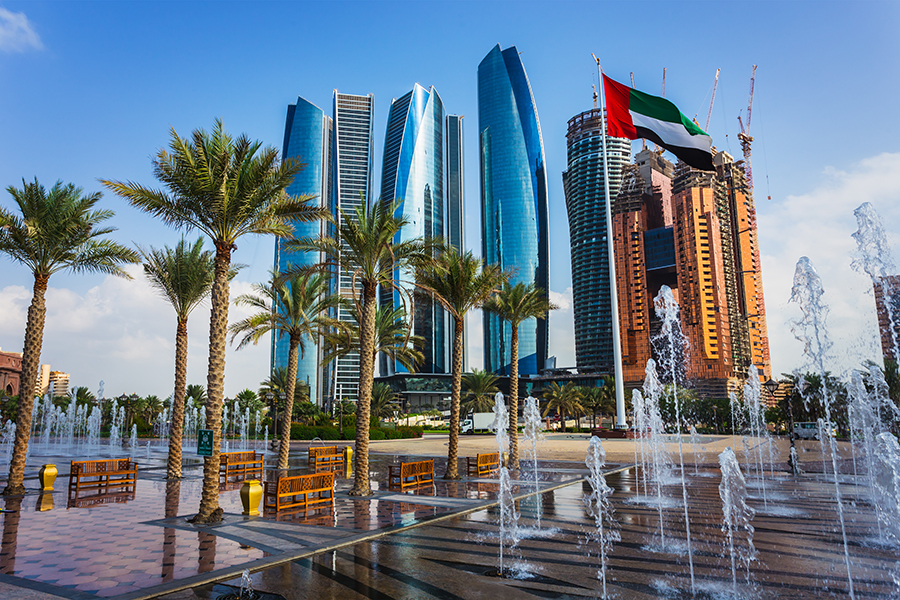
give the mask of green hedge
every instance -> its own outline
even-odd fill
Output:
[[[292,422],[291,429],[291,440],[311,440],[318,437],[323,440],[341,440],[340,430],[332,426],[317,427]],[[421,438],[423,434],[423,428],[418,426],[402,426],[395,429],[375,428],[370,428],[370,440]],[[356,433],[355,427],[344,427],[344,439],[351,440],[355,439]]]

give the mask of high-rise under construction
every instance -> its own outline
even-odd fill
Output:
[[[627,166],[612,210],[624,376],[627,387],[641,385],[647,359],[654,355],[651,341],[660,324],[653,310],[653,299],[664,284],[671,288],[680,307],[681,328],[687,340],[682,377],[703,396],[724,397],[744,380],[752,363],[766,380],[771,374],[754,206],[741,164],[724,151],[714,155],[715,172],[697,171],[683,164],[673,165],[649,148],[637,154],[635,164]]]

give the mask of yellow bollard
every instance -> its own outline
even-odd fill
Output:
[[[353,450],[350,446],[346,446],[343,451],[344,462],[345,472],[345,478],[349,479],[352,475],[353,468],[352,466]]]
[[[503,452],[502,455],[502,464],[504,467],[508,467],[509,456],[508,452]]]
[[[258,509],[263,492],[262,486],[258,480],[245,480],[240,490],[240,496],[243,508],[242,514],[248,516],[259,516],[259,511]]]
[[[41,491],[52,491],[54,483],[58,473],[57,468],[55,464],[44,464],[39,472],[39,482],[41,487]]]

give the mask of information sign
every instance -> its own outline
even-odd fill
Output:
[[[209,429],[202,429],[198,431],[198,443],[197,454],[200,456],[212,456],[213,446],[213,430]]]

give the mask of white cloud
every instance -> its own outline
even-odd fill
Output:
[[[822,279],[825,290],[824,298],[831,308],[827,321],[829,334],[834,346],[826,366],[836,373],[841,373],[867,359],[879,360],[880,350],[871,281],[867,276],[851,269],[850,264],[857,247],[851,236],[858,228],[852,211],[864,202],[870,202],[880,214],[892,245],[896,247],[897,224],[900,220],[900,153],[886,153],[866,159],[846,170],[825,168],[820,185],[809,193],[789,197],[775,206],[768,206],[758,200],[760,246],[773,370],[776,374],[804,366],[803,345],[792,335],[788,322],[799,317],[799,308],[789,302],[795,266],[801,255],[809,257]]]
[[[550,290],[549,299],[560,308],[549,313],[549,355],[557,357],[557,366],[561,368],[575,366],[574,318],[572,294],[571,286],[561,293]]]
[[[24,52],[30,49],[38,50],[43,49],[43,43],[24,13],[15,13],[0,7],[0,52]]]
[[[109,276],[82,295],[65,288],[49,287],[46,296],[47,313],[42,350],[42,362],[51,364],[52,368],[71,373],[72,385],[85,385],[96,391],[100,380],[104,380],[106,397],[123,393],[155,394],[161,397],[169,396],[174,382],[174,350],[175,318],[172,308],[151,289],[138,265],[126,268],[135,279],[127,280]],[[266,337],[258,346],[250,346],[237,353],[229,344],[226,355],[225,393],[232,396],[245,387],[255,388],[269,373],[269,345]],[[0,344],[6,351],[21,351],[27,310],[32,293],[20,285],[0,288]],[[206,384],[209,325],[209,306],[200,305],[191,315],[189,325],[188,383]],[[230,292],[232,297],[251,291],[251,283],[237,280],[231,283]],[[249,316],[248,308],[232,306],[229,311],[229,322]]]

